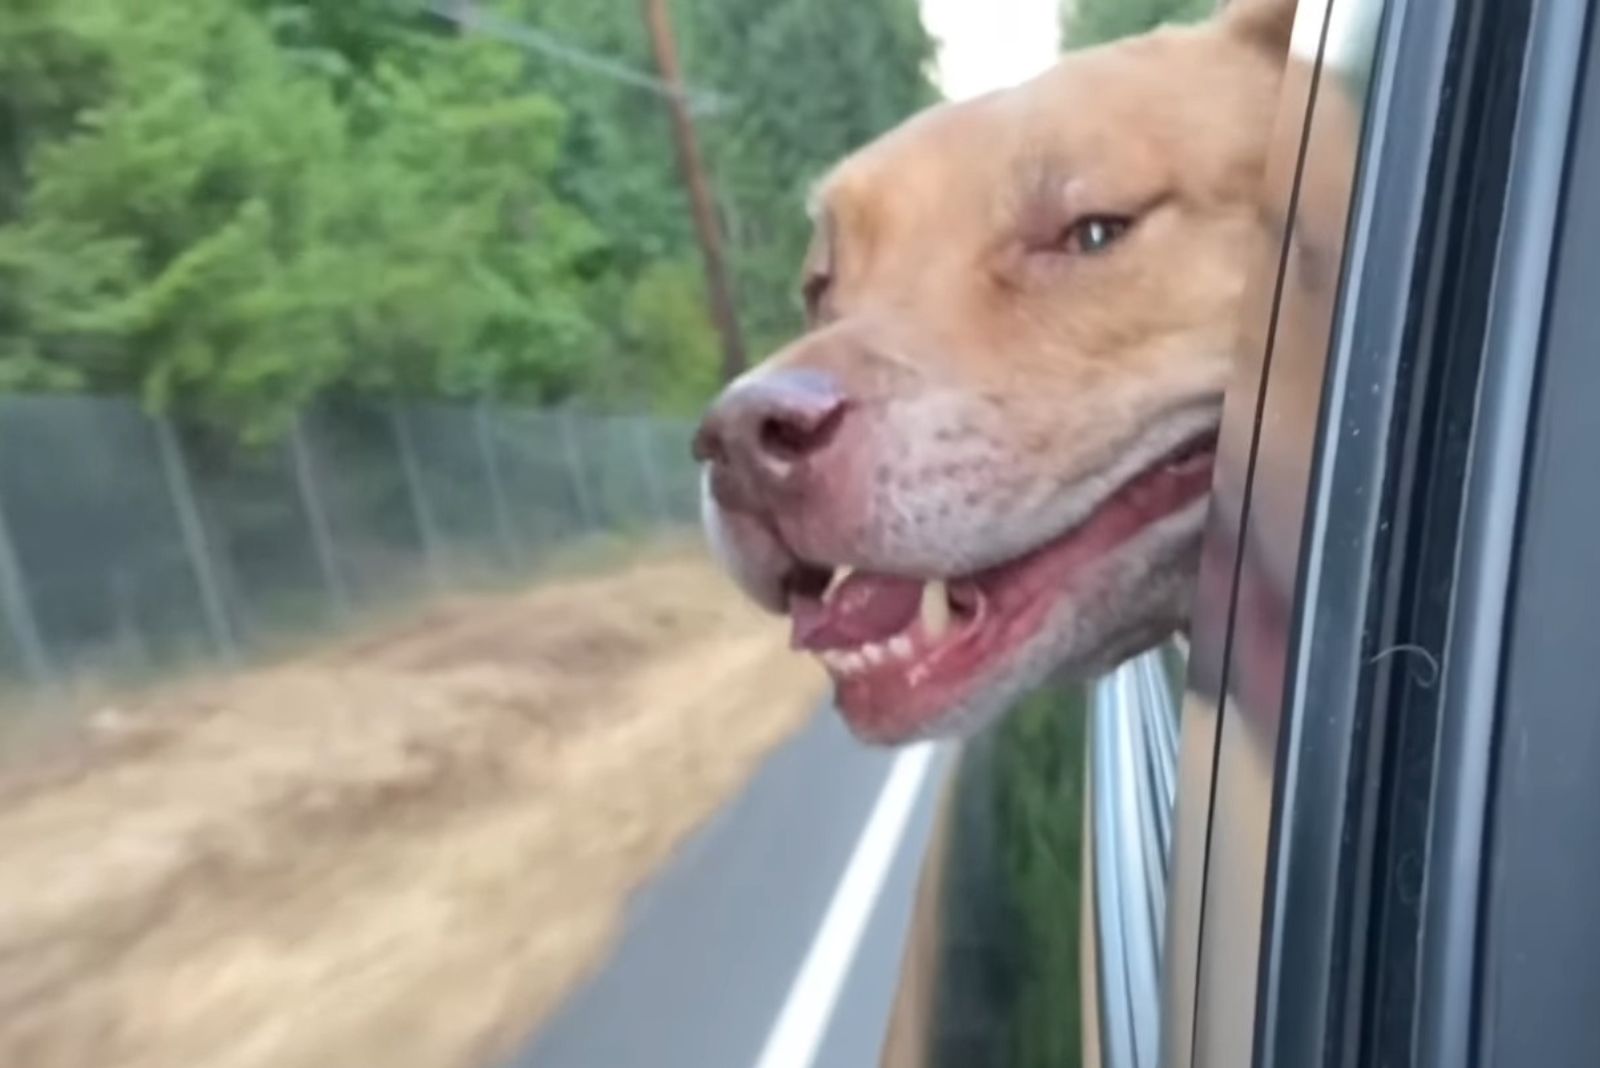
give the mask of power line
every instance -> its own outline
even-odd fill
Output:
[[[695,114],[711,114],[724,109],[729,101],[720,94],[690,87],[676,87],[615,60],[574,46],[544,31],[484,11],[476,4],[453,0],[435,0],[424,5],[427,12],[466,30],[501,39],[595,74],[668,98],[681,98]]]

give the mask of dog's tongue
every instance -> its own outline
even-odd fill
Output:
[[[857,572],[845,579],[827,600],[796,596],[790,599],[793,648],[815,651],[842,648],[853,648],[869,643],[887,640],[905,629],[920,612],[923,583],[916,580]]]

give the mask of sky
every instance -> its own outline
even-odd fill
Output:
[[[937,77],[947,97],[964,99],[1023,81],[1046,68],[1056,57],[1058,48],[1060,0],[921,0],[924,24],[941,43]]]

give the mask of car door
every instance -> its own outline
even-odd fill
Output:
[[[1543,604],[1578,637],[1594,602],[1550,581],[1563,550],[1567,582],[1592,589],[1596,568],[1573,558],[1574,531],[1592,530],[1594,487],[1571,470],[1574,400],[1593,388],[1593,312],[1595,215],[1593,5],[1573,1],[1307,0],[1301,4],[1276,161],[1286,238],[1264,329],[1252,443],[1218,473],[1219,499],[1237,488],[1244,505],[1237,531],[1214,525],[1195,623],[1195,658],[1186,705],[1162,1033],[1164,1066],[1587,1064],[1600,1062],[1593,1015],[1595,925],[1575,900],[1593,888],[1556,890],[1562,845],[1597,809],[1580,757],[1596,753],[1592,719],[1570,712],[1588,688],[1551,665],[1586,639],[1556,641],[1529,615]],[[1589,850],[1567,846],[1580,873],[1595,863]]]

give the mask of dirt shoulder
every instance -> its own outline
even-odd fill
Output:
[[[483,1065],[517,1042],[604,953],[628,896],[689,832],[741,786],[763,756],[801,724],[824,692],[821,675],[785,649],[783,628],[751,611],[697,554],[668,553],[598,577],[552,583],[518,596],[443,603],[402,625],[279,667],[188,684],[102,716],[92,738],[69,756],[0,776],[0,1064],[48,1068],[303,1068],[364,1064],[424,1068]]]

